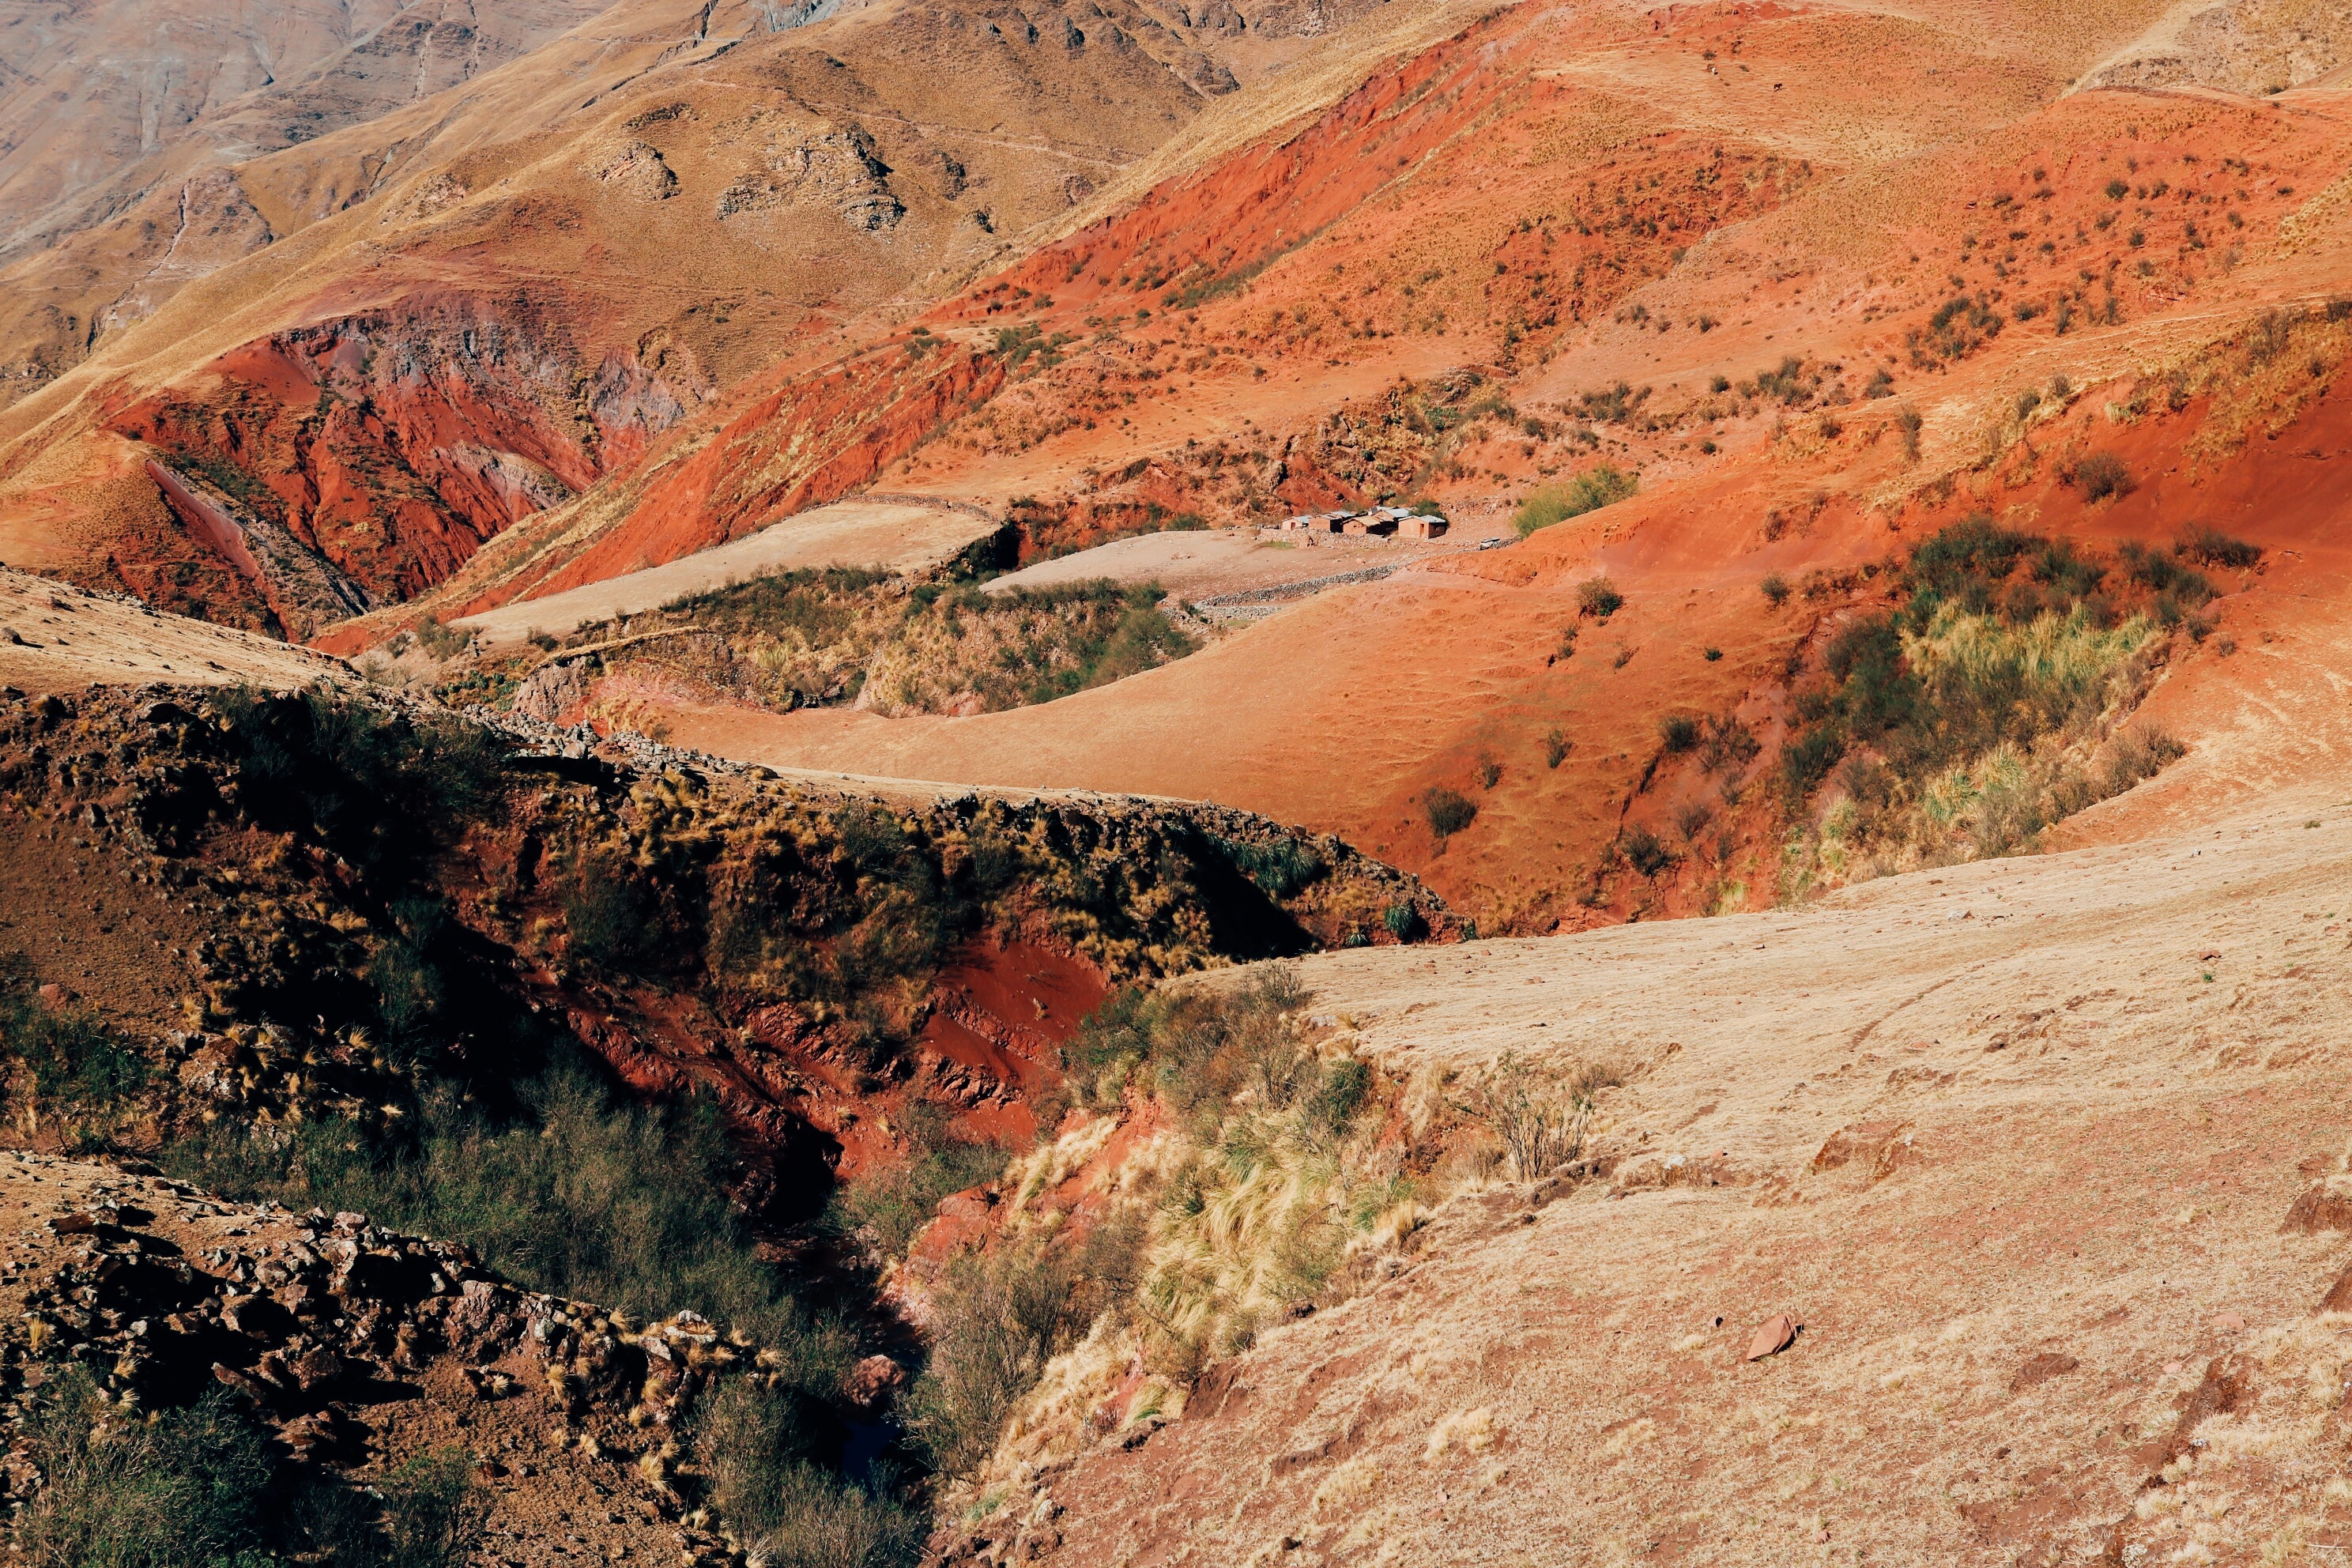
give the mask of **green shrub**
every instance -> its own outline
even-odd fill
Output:
[[[1760,743],[1750,730],[1733,711],[1708,717],[1705,722],[1705,731],[1700,748],[1700,762],[1710,774],[1744,767],[1760,750]]]
[[[290,1561],[334,1564],[334,1568],[455,1568],[467,1561],[480,1533],[482,1510],[469,1456],[457,1449],[421,1455],[363,1492],[329,1473],[308,1474],[280,1462],[266,1431],[234,1394],[215,1389],[187,1408],[160,1410],[145,1420],[128,1417],[104,1397],[89,1372],[71,1364],[52,1369],[26,1429],[28,1454],[41,1482],[12,1525],[11,1546],[36,1568],[273,1568]]]
[[[1344,1131],[1354,1121],[1370,1097],[1373,1079],[1369,1065],[1351,1056],[1329,1063],[1307,1104],[1306,1119],[1310,1128],[1327,1137]]]
[[[491,805],[504,790],[507,742],[484,727],[450,716],[397,717],[362,700],[322,689],[282,696],[230,687],[207,698],[209,712],[226,727],[237,773],[237,805],[265,830],[297,834],[363,868],[395,871],[420,864]]]
[[[1780,608],[1790,595],[1791,588],[1783,576],[1776,572],[1767,574],[1759,584],[1759,591],[1774,609]]]
[[[777,1568],[909,1568],[920,1559],[924,1528],[921,1518],[821,1469],[822,1427],[793,1393],[739,1378],[729,1381],[698,1407],[688,1437],[707,1479],[709,1497],[732,1531],[756,1557]]]
[[[152,1426],[110,1419],[96,1384],[87,1371],[73,1366],[56,1373],[31,1427],[32,1449],[45,1483],[14,1528],[15,1543],[33,1563],[52,1568],[261,1568],[274,1560],[275,1533],[266,1503],[278,1469],[259,1425],[225,1391],[209,1394],[191,1410],[161,1412]]]
[[[1833,726],[1823,725],[1802,732],[1785,746],[1782,755],[1783,784],[1792,800],[1802,800],[1822,782],[1844,753],[1845,737]]]
[[[1544,739],[1546,763],[1548,768],[1555,770],[1572,750],[1572,743],[1561,730],[1555,728],[1548,731]]]
[[[1400,942],[1411,942],[1426,931],[1426,925],[1418,909],[1409,901],[1388,905],[1383,910],[1382,922],[1385,929]]]
[[[520,1087],[522,1118],[500,1123],[443,1088],[426,1093],[402,1140],[382,1144],[361,1126],[322,1121],[300,1123],[268,1140],[224,1127],[167,1149],[165,1162],[175,1173],[231,1195],[362,1213],[394,1228],[471,1243],[490,1264],[527,1286],[655,1318],[689,1307],[717,1321],[736,1322],[798,1354],[793,1375],[814,1389],[836,1384],[848,1362],[847,1341],[834,1325],[810,1318],[784,1291],[773,1269],[755,1258],[751,1234],[724,1195],[736,1164],[716,1107],[702,1100],[667,1110],[615,1104],[597,1082],[577,1069],[558,1069]]]
[[[1432,832],[1441,844],[1454,835],[1468,827],[1475,819],[1478,810],[1476,804],[1457,791],[1443,786],[1434,786],[1424,793],[1423,803],[1425,816]]]
[[[1522,539],[1543,528],[1612,505],[1637,492],[1638,478],[1603,462],[1563,484],[1540,487],[1528,497],[1514,516],[1514,527]]]
[[[34,1113],[84,1117],[118,1109],[149,1079],[149,1068],[144,1059],[121,1043],[92,1014],[76,1005],[52,1008],[38,999],[30,962],[21,953],[0,953],[0,1051],[23,1068],[37,1103],[27,1109]]]
[[[416,640],[428,655],[437,662],[444,662],[462,652],[470,645],[471,634],[450,626],[437,619],[428,618],[416,628]]]
[[[1659,722],[1659,731],[1664,750],[1669,753],[1679,754],[1692,751],[1698,743],[1700,737],[1700,721],[1695,716],[1685,713],[1671,713],[1662,717]]]
[[[1006,1243],[987,1253],[966,1253],[950,1263],[932,1297],[933,1329],[929,1359],[908,1399],[908,1430],[944,1473],[969,1474],[991,1455],[1016,1403],[1034,1385],[1051,1358],[1080,1338],[1100,1312],[1132,1295],[1137,1282],[1141,1230],[1134,1226],[1107,1223],[1095,1227],[1076,1248],[1055,1248],[1042,1241],[1024,1246]]]

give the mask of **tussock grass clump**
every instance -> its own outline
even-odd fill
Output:
[[[917,1389],[918,1430],[947,1470],[969,1475],[1076,1449],[1103,1434],[1096,1413],[1139,1357],[1151,1379],[1123,1419],[1139,1421],[1172,1406],[1208,1363],[1247,1347],[1260,1328],[1307,1302],[1351,1289],[1363,1265],[1419,1225],[1423,1205],[1444,1195],[1444,1181],[1408,1173],[1406,1148],[1381,1134],[1404,1097],[1364,1062],[1317,1037],[1305,1016],[1309,998],[1286,966],[1258,970],[1235,992],[1184,987],[1118,993],[1088,1018],[1064,1054],[1069,1096],[1092,1115],[1009,1169],[1006,1235],[988,1252],[958,1260],[933,1298],[933,1359]],[[1049,1205],[1047,1195],[1107,1147],[1117,1112],[1150,1103],[1160,1130],[1097,1185],[1108,1203],[1079,1226]]]
[[[1513,518],[1514,527],[1523,540],[1542,529],[1601,509],[1631,497],[1638,490],[1638,477],[1603,462],[1562,484],[1542,486],[1531,493],[1522,503]]]

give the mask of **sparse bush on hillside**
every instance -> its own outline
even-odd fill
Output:
[[[1700,748],[1700,762],[1710,774],[1738,771],[1754,759],[1760,750],[1760,743],[1748,726],[1734,712],[1707,716]]]
[[[455,628],[437,619],[428,618],[415,629],[416,641],[436,662],[445,662],[466,650],[471,641],[471,635]]]
[[[2073,466],[2072,481],[2089,502],[2122,498],[2131,493],[2136,485],[2120,456],[2100,449],[2085,455]]]
[[[1556,770],[1571,751],[1572,743],[1561,730],[1555,728],[1548,731],[1544,739],[1546,764],[1549,769]]]
[[[1979,513],[1921,542],[1904,571],[1901,608],[1849,624],[1824,648],[1825,686],[1795,693],[1798,727],[1781,752],[1782,783],[1791,805],[1807,799],[1838,766],[1843,798],[1826,816],[1816,851],[1831,873],[1928,861],[1958,853],[1998,855],[2029,846],[2046,825],[2144,778],[2169,754],[2166,742],[2110,739],[2144,689],[2162,633],[2211,596],[2210,585],[2174,552],[2129,545],[2120,549],[2121,581],[2074,545],[2004,530]]]
[[[1759,591],[1773,608],[1777,609],[1783,605],[1791,594],[1791,588],[1783,576],[1776,572],[1768,574],[1759,583]]]
[[[1653,830],[1643,826],[1636,826],[1622,834],[1616,845],[1617,851],[1635,872],[1645,878],[1654,879],[1675,864],[1678,858]]]
[[[1583,582],[1578,588],[1577,597],[1580,613],[1605,621],[1624,605],[1624,599],[1612,580],[1605,576],[1598,576]]]
[[[1702,721],[1696,716],[1685,713],[1671,713],[1662,717],[1658,724],[1662,743],[1667,752],[1676,754],[1689,752],[1699,743]]]
[[[1544,486],[1529,495],[1514,516],[1514,527],[1523,539],[1542,528],[1610,506],[1636,493],[1639,479],[1604,462],[1562,484]]]
[[[2259,564],[2263,552],[2261,547],[2224,534],[2209,526],[2185,533],[2177,543],[2176,552],[2179,556],[2210,566],[2239,570],[2249,570]]]
[[[1458,792],[1444,786],[1433,786],[1424,794],[1423,801],[1424,813],[1433,835],[1443,844],[1444,840],[1468,827],[1475,818],[1478,808],[1475,803]]]
[[[1507,1167],[1513,1181],[1528,1182],[1545,1176],[1580,1158],[1598,1093],[1622,1081],[1622,1074],[1606,1063],[1580,1062],[1562,1073],[1506,1053],[1492,1071],[1468,1087],[1465,1109],[1492,1130],[1503,1144]]]

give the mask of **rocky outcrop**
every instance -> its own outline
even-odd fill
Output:
[[[184,1406],[211,1389],[226,1388],[261,1421],[286,1458],[363,1479],[394,1470],[455,1433],[471,1453],[493,1540],[559,1509],[614,1559],[655,1553],[688,1563],[738,1561],[681,1488],[681,1438],[699,1403],[735,1379],[772,1384],[782,1358],[741,1332],[686,1311],[642,1325],[597,1305],[521,1288],[483,1266],[470,1247],[388,1230],[362,1215],[226,1203],[135,1161],[102,1166],[17,1152],[0,1156],[0,1192],[18,1200],[1,1226],[17,1260],[0,1292],[12,1308],[0,1330],[0,1415],[20,1430],[47,1382],[72,1363],[87,1368],[111,1402],[134,1414]],[[43,1481],[19,1445],[0,1465],[0,1485],[19,1504],[37,1497]],[[904,1374],[887,1357],[869,1357],[861,1385],[887,1393]]]

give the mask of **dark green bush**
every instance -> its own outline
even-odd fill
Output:
[[[1699,742],[1701,731],[1701,720],[1691,714],[1676,712],[1664,715],[1659,720],[1659,731],[1664,748],[1668,753],[1680,754],[1692,751]]]
[[[799,1354],[794,1375],[820,1390],[837,1382],[848,1360],[847,1340],[831,1324],[809,1318],[784,1290],[774,1271],[754,1257],[750,1231],[725,1196],[736,1165],[716,1108],[703,1100],[668,1110],[615,1104],[597,1082],[578,1070],[557,1069],[520,1088],[524,1117],[502,1124],[440,1088],[425,1094],[404,1139],[380,1143],[363,1128],[329,1121],[302,1122],[267,1141],[225,1127],[166,1151],[173,1173],[233,1195],[359,1212],[394,1228],[471,1243],[495,1267],[528,1286],[654,1318],[690,1307],[715,1320],[739,1323]]]
[[[482,1510],[472,1479],[473,1460],[460,1449],[421,1455],[362,1492],[330,1474],[307,1474],[280,1462],[266,1431],[233,1394],[215,1390],[188,1408],[158,1410],[148,1421],[127,1417],[105,1400],[89,1371],[68,1364],[52,1369],[26,1432],[41,1484],[14,1521],[11,1544],[34,1568],[274,1568],[291,1562],[331,1564],[333,1568],[454,1568],[467,1561],[479,1534]]]
[[[741,1378],[730,1380],[698,1407],[688,1438],[707,1477],[709,1496],[738,1539],[773,1568],[910,1568],[920,1557],[925,1526],[920,1517],[818,1468],[823,1447],[813,1415],[792,1390],[772,1390]]]
[[[144,1059],[122,1044],[94,1016],[76,1005],[53,1009],[38,998],[30,962],[22,954],[0,953],[0,1052],[23,1066],[39,1110],[75,1117],[116,1108],[147,1081],[150,1070]]]
[[[413,867],[450,841],[494,802],[504,789],[507,742],[486,728],[454,717],[397,717],[359,700],[321,689],[284,696],[230,687],[208,697],[208,710],[227,732],[236,763],[237,803],[261,827],[304,837],[359,866],[395,871]]]
[[[1426,931],[1426,926],[1419,910],[1410,901],[1389,905],[1383,911],[1382,923],[1391,935],[1400,942],[1412,942]]]
[[[1424,813],[1433,834],[1441,843],[1470,826],[1477,816],[1477,805],[1461,793],[1444,786],[1433,786],[1423,795]]]
[[[2221,533],[2209,526],[2183,535],[2176,546],[2177,554],[2205,565],[2248,571],[2259,563],[2263,552],[2262,547]]]
[[[1609,577],[1601,576],[1591,579],[1580,584],[1578,590],[1578,605],[1580,613],[1604,621],[1622,606],[1624,599]]]
[[[1834,726],[1825,725],[1803,731],[1787,744],[1781,756],[1784,784],[1792,800],[1802,800],[1822,782],[1844,753],[1845,738]]]
[[[1641,876],[1654,879],[1675,865],[1679,858],[1653,830],[1638,826],[1626,831],[1620,838],[1618,847],[1627,863]]]
[[[1286,900],[1328,873],[1328,865],[1316,850],[1294,839],[1283,838],[1268,845],[1213,836],[1213,842],[1238,871],[1273,898]]]

